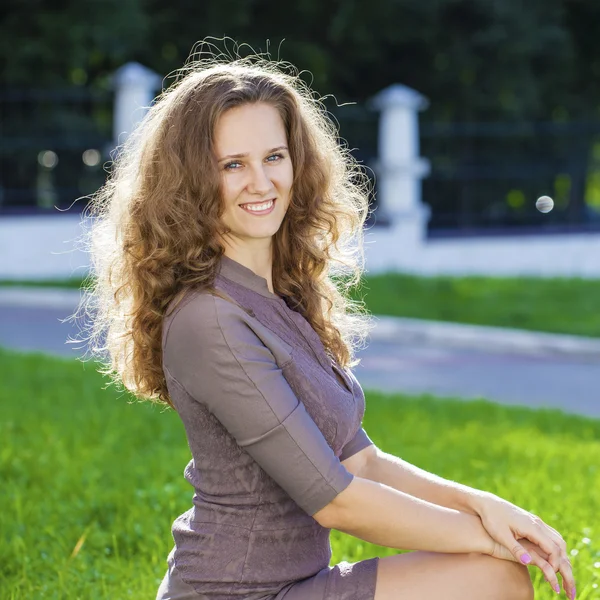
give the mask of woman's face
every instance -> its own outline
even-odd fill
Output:
[[[231,231],[226,235],[227,243],[237,247],[270,245],[271,238],[279,228],[288,208],[293,180],[293,169],[287,145],[287,138],[283,122],[277,109],[267,103],[244,104],[228,110],[218,119],[215,130],[215,149],[220,173],[225,210],[221,220]]]

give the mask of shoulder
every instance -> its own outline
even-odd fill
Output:
[[[186,295],[173,311],[165,318],[163,350],[166,359],[172,355],[180,356],[191,353],[203,356],[220,352],[235,354],[238,358],[245,357],[253,360],[267,351],[274,356],[277,364],[284,365],[291,360],[292,348],[269,328],[250,315],[240,306],[232,301],[228,301],[205,290],[195,290]]]
[[[213,294],[206,290],[190,290],[173,310],[166,315],[164,320],[165,334],[165,341],[177,334],[187,332],[202,333],[208,335],[214,335],[224,328],[231,329],[243,325],[250,316],[238,305]]]

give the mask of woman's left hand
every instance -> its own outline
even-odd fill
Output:
[[[493,494],[487,492],[478,496],[474,502],[472,508],[478,514],[485,529],[494,540],[509,550],[521,564],[530,564],[530,561],[523,560],[524,555],[530,554],[532,564],[536,564],[543,572],[547,581],[555,588],[559,584],[555,574],[560,571],[563,581],[563,586],[569,598],[573,598],[575,593],[575,583],[572,573],[572,567],[567,555],[567,546],[561,535],[553,528],[545,523],[537,516]],[[545,559],[535,552],[529,553],[518,540],[526,538],[537,545],[548,555]]]

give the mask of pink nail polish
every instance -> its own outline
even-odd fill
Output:
[[[524,564],[528,564],[531,562],[531,558],[529,554],[526,553],[521,556],[521,560]]]
[[[560,588],[558,584],[554,587],[554,588],[557,593],[560,593]]]

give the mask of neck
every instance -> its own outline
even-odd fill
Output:
[[[270,243],[268,247],[250,249],[237,246],[232,246],[226,245],[224,255],[252,270],[257,275],[266,279],[270,291],[274,294],[272,279],[272,246]]]

